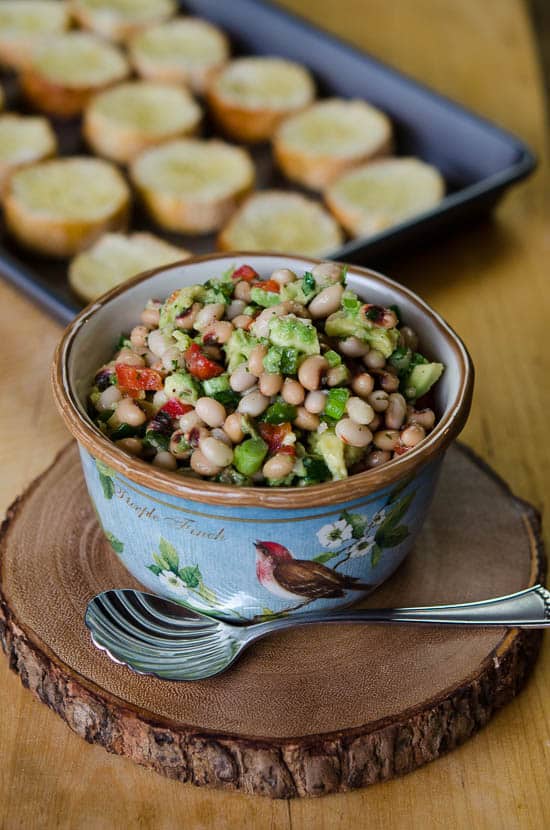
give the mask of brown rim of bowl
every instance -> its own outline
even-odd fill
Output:
[[[70,432],[93,456],[139,485],[153,490],[193,501],[222,505],[249,506],[261,508],[296,509],[318,507],[353,501],[386,487],[416,472],[448,447],[461,431],[467,418],[472,398],[474,371],[469,355],[460,338],[444,320],[413,292],[375,271],[351,265],[350,272],[371,277],[403,295],[434,323],[439,333],[451,347],[458,361],[460,376],[459,389],[446,414],[422,444],[380,468],[353,475],[346,479],[300,488],[277,487],[271,488],[239,487],[191,478],[180,478],[124,453],[81,414],[67,380],[68,361],[74,340],[82,325],[104,306],[129,288],[159,273],[173,268],[216,259],[225,259],[230,255],[236,259],[284,257],[286,255],[268,252],[231,252],[198,256],[147,271],[116,287],[85,308],[66,328],[57,347],[52,368],[52,383],[55,402]],[[326,260],[293,255],[286,256],[308,263]]]

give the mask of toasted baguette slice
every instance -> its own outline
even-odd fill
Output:
[[[31,54],[39,41],[45,36],[64,32],[70,26],[70,17],[66,5],[58,0],[0,0],[0,63],[13,69],[23,69],[28,65]]]
[[[415,158],[392,158],[373,162],[347,172],[330,186],[325,193],[325,200],[331,210],[351,236],[368,236],[382,231],[414,215],[430,209],[440,201],[444,194],[445,188],[444,180],[436,168]]]
[[[139,75],[148,79],[171,82],[185,83],[197,94],[202,95],[212,77],[226,62],[229,56],[229,44],[226,36],[222,31],[208,22],[198,18],[186,17],[177,19],[150,28],[137,35],[131,40],[129,48],[131,62]]]
[[[79,25],[109,39],[122,42],[146,27],[168,19],[177,13],[177,0],[71,0],[70,5],[71,12]]]
[[[200,107],[185,89],[173,85],[144,81],[129,81],[113,87],[95,96],[85,110],[83,131],[88,142],[95,153],[121,163],[127,163],[143,150],[172,138],[193,134],[199,125],[202,113]]]
[[[90,302],[123,282],[139,273],[188,258],[191,254],[186,250],[172,245],[152,234],[144,232],[138,232],[127,235],[116,233],[108,233],[103,235],[89,248],[76,256],[71,262],[69,268],[69,281],[72,288],[83,300]]]
[[[0,116],[0,193],[4,193],[9,176],[16,170],[22,167],[47,158],[56,154],[57,150],[57,140],[49,121],[43,117],[31,116],[23,116],[13,113],[9,113]]]
[[[29,101],[38,109],[51,114],[66,117],[74,116],[81,112],[94,94],[126,78],[130,71],[129,63],[118,49],[100,38],[84,32],[71,32],[49,38],[35,49],[29,67],[22,72],[21,83],[23,91]]]
[[[131,178],[152,217],[160,226],[170,230],[186,233],[206,233],[219,229],[234,211],[242,198],[254,185],[254,168],[249,154],[244,150],[217,140],[182,139],[170,142],[143,152],[130,166]]]
[[[288,178],[314,190],[321,190],[346,170],[375,157],[388,154],[392,146],[392,129],[390,121],[382,112],[363,101],[333,98],[317,102],[304,111],[285,120],[277,130],[273,144],[276,159],[282,170]]]
[[[124,229],[127,222],[130,194],[127,184],[116,168],[106,161],[84,157],[70,157],[41,162],[15,172],[10,178],[4,200],[5,217],[8,228],[20,243],[41,253],[57,257],[71,256],[93,242],[105,231]]]
[[[330,215],[320,204],[297,193],[285,191],[270,190],[258,192],[248,198],[222,231],[218,238],[218,246],[221,250],[264,251],[320,256],[330,253],[342,244],[343,236],[339,226]]]
[[[315,98],[315,89],[312,77],[306,68],[296,63],[278,58],[260,57],[247,57],[232,61],[214,77],[208,88],[207,99],[216,120],[227,134],[238,140],[256,142],[269,139],[283,119],[305,108]]]

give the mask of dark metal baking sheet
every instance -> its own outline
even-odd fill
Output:
[[[518,138],[304,20],[264,0],[189,0],[181,5],[184,11],[206,18],[221,26],[229,35],[236,53],[274,54],[296,60],[308,66],[316,77],[320,94],[364,98],[388,113],[396,130],[398,155],[415,155],[437,166],[447,181],[447,195],[435,208],[374,236],[350,240],[332,253],[332,258],[363,264],[378,262],[386,255],[491,210],[508,187],[528,175],[535,168],[536,160],[529,148]],[[69,322],[82,305],[70,290],[66,280],[67,262],[45,259],[18,248],[0,226],[0,273],[62,322]],[[134,207],[132,229],[148,229],[196,253],[215,250],[215,237],[167,234],[154,227],[139,208]],[[297,188],[285,181],[273,164],[269,147],[253,148],[260,186]],[[78,121],[56,123],[62,154],[88,152],[80,136]],[[24,111],[14,79],[4,78],[10,108]]]

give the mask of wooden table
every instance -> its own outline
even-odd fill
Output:
[[[385,270],[423,295],[463,335],[477,366],[477,386],[472,415],[463,437],[510,483],[515,492],[543,510],[550,502],[550,287],[549,282],[550,242],[549,177],[541,80],[526,8],[520,0],[337,0],[295,0],[285,0],[285,4],[524,137],[541,157],[539,173],[508,196],[494,219],[388,264]],[[443,759],[407,777],[346,795],[289,803],[196,789],[163,779],[77,739],[57,717],[30,696],[0,658],[0,828],[127,828],[269,828],[428,828],[542,828],[549,819],[548,774],[550,763],[550,643],[548,639],[535,675],[516,703],[501,712],[479,736]],[[68,437],[52,405],[47,368],[61,329],[6,285],[0,284],[0,376],[2,380],[2,405],[0,409],[0,511],[50,462]]]

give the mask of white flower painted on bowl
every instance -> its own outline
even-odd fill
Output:
[[[172,572],[170,571],[162,571],[158,576],[159,581],[167,588],[171,591],[178,594],[178,595],[187,596],[189,592],[187,587],[181,578]]]
[[[326,549],[334,549],[339,547],[345,542],[352,538],[353,528],[346,520],[341,519],[331,524],[324,525],[316,534],[319,541]]]
[[[369,535],[362,538],[351,547],[350,552],[350,559],[359,558],[370,554],[375,543],[375,533],[370,533]]]

